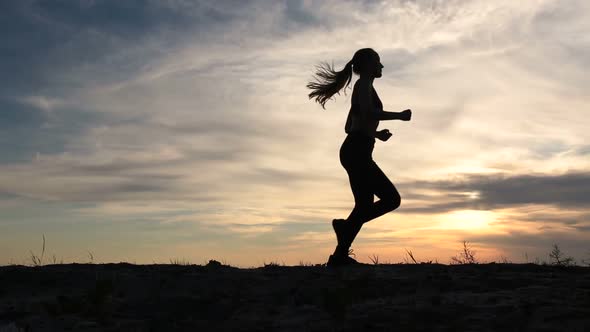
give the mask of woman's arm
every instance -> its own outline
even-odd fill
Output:
[[[390,112],[382,111],[374,113],[368,113],[376,120],[396,120],[409,121],[411,118],[411,111],[412,110],[408,109],[401,112]]]

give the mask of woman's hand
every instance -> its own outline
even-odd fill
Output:
[[[410,121],[412,113],[413,112],[409,109],[400,112],[400,120],[405,121]]]
[[[388,129],[382,129],[384,130],[376,131],[375,133],[375,137],[384,142],[388,140],[392,135]]]

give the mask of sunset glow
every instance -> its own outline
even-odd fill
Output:
[[[490,224],[494,219],[494,213],[490,211],[464,210],[457,210],[459,211],[454,211],[442,216],[440,226],[441,228],[467,230],[471,231],[484,232],[489,231],[491,228]]]

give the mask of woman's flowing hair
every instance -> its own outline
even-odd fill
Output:
[[[316,67],[317,71],[314,76],[315,82],[309,82],[307,85],[308,88],[314,90],[308,95],[310,99],[314,99],[325,109],[325,103],[335,94],[339,94],[341,89],[348,87],[352,78],[353,71],[352,70],[352,61],[349,61],[342,71],[335,71],[334,68],[325,62],[322,63]]]
[[[345,66],[341,71],[335,71],[334,67],[325,62],[320,63],[316,68],[317,70],[314,76],[315,82],[309,82],[306,86],[313,91],[308,95],[310,99],[314,99],[325,109],[325,103],[335,94],[340,94],[341,89],[346,89],[349,85],[353,76],[353,72],[359,74],[360,72],[360,68],[366,64],[371,56],[378,54],[370,48],[365,48],[356,51],[353,57]]]

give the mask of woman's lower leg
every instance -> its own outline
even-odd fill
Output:
[[[343,237],[341,243],[340,242],[336,250],[340,253],[347,253],[352,243],[360,231],[364,223],[368,222],[396,209],[399,205],[399,200],[385,200],[381,199],[371,204],[369,208],[363,209],[358,209],[355,207],[349,216],[345,224]],[[338,247],[342,247],[339,250]]]

